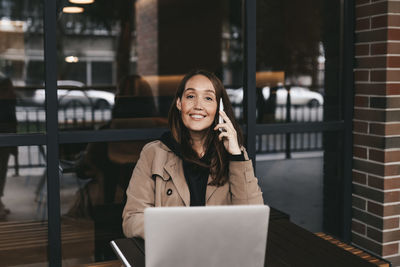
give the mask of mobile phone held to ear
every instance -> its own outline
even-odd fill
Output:
[[[222,98],[222,97],[220,98],[219,109],[221,111],[225,110],[224,109]],[[219,124],[224,122],[223,118],[222,118],[220,114],[219,117],[218,122]],[[223,128],[219,128],[220,133],[221,132],[224,131]]]

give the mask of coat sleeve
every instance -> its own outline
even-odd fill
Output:
[[[151,176],[151,171],[152,158],[151,153],[147,152],[145,147],[142,151],[139,159],[133,172],[127,191],[127,201],[122,214],[123,220],[123,231],[126,237],[134,237],[136,236],[144,238],[144,209],[148,207],[154,207],[155,198],[154,200],[155,181]]]
[[[264,204],[262,192],[258,184],[258,179],[255,177],[252,162],[248,157],[246,152],[244,151],[246,161],[230,161],[229,166],[229,181],[232,200],[232,205],[251,205]]]

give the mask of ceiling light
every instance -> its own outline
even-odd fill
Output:
[[[68,63],[77,63],[79,60],[79,58],[75,56],[67,56],[66,58],[65,56],[65,61]]]
[[[69,7],[64,7],[63,10],[64,13],[82,13],[84,10],[85,9],[81,7],[71,6],[67,6]]]
[[[94,0],[69,0],[70,3],[77,4],[90,4],[94,2]]]

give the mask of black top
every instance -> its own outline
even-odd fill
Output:
[[[191,162],[184,160],[182,155],[181,148],[180,144],[176,142],[172,136],[171,132],[165,132],[160,139],[165,145],[173,151],[176,155],[182,159],[183,169],[185,178],[189,188],[190,196],[190,206],[205,206],[205,199],[207,184],[209,173],[209,169]],[[245,159],[243,153],[240,155],[231,155],[230,160],[233,161],[244,161]],[[209,155],[205,154],[200,160],[201,161],[208,165],[209,163]]]

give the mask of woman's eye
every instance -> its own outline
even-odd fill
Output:
[[[194,98],[194,95],[187,95],[186,97],[187,99],[191,99]]]
[[[206,97],[206,100],[211,101],[213,101],[213,98],[211,97]]]

